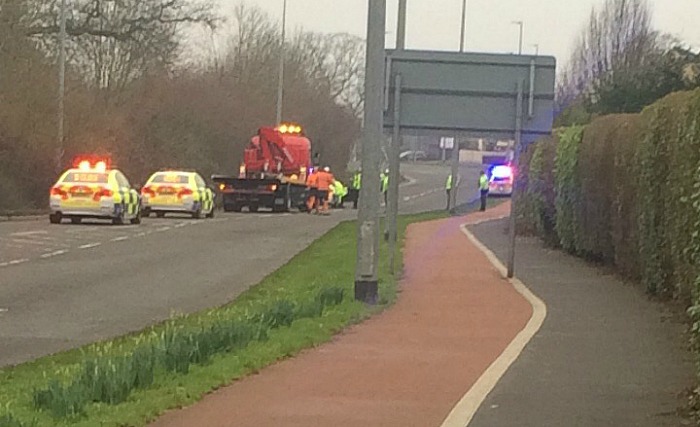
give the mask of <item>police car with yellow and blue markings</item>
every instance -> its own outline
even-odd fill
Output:
[[[189,214],[196,219],[203,217],[214,218],[215,202],[214,192],[207,186],[205,181],[198,173],[184,171],[168,170],[154,173],[148,180],[141,192],[143,207],[143,215],[147,217],[153,214],[161,218],[169,213]]]
[[[141,212],[140,195],[131,185],[123,173],[116,169],[111,168],[110,160],[106,158],[90,157],[82,157],[76,159],[72,168],[64,172],[51,189],[49,197],[50,214],[49,219],[52,224],[59,224],[64,219],[70,219],[73,224],[79,223],[84,219],[94,219],[109,220],[117,226],[126,223],[137,224],[141,223]]]

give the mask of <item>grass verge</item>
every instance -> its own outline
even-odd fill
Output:
[[[166,410],[190,405],[211,391],[257,371],[277,361],[328,341],[341,330],[364,319],[394,302],[396,298],[396,280],[388,271],[388,254],[383,241],[380,262],[380,305],[372,308],[354,301],[353,290],[356,222],[345,222],[334,228],[260,283],[243,294],[230,304],[191,315],[176,318],[138,333],[51,356],[0,371],[0,427],[51,426],[143,426]],[[447,217],[444,212],[399,217],[399,253],[403,245],[406,227],[411,223]],[[402,256],[397,252],[398,268],[402,268]]]

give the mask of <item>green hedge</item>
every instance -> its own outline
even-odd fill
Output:
[[[581,193],[580,176],[578,172],[578,156],[583,134],[583,127],[576,127],[564,128],[558,132],[558,143],[556,155],[554,177],[554,187],[556,194],[554,206],[555,212],[555,230],[563,249],[572,253],[578,253],[581,246],[581,224],[579,220],[577,208],[581,201]]]
[[[585,127],[571,127],[558,130],[555,138],[545,138],[528,149],[519,166],[526,178],[520,181],[522,195],[516,208],[526,231],[535,232],[548,241],[554,241],[573,254],[614,266],[622,276],[642,282],[651,294],[677,299],[691,306],[689,312],[695,322],[694,333],[700,338],[700,90],[670,94],[636,115],[613,115],[598,118]],[[546,179],[551,156],[549,152],[552,141],[556,146],[552,182]],[[537,225],[554,212],[554,238],[548,228]],[[542,197],[553,190],[553,197]]]

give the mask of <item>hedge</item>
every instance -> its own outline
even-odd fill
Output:
[[[612,266],[624,277],[640,281],[650,293],[682,301],[690,306],[689,312],[695,322],[694,333],[700,338],[700,90],[671,94],[648,107],[640,114],[599,117],[585,127],[571,127],[557,130],[555,138],[543,138],[520,159],[519,169],[526,179],[521,179],[519,204],[516,208],[523,228],[559,245],[568,252]],[[541,225],[554,213],[554,237],[548,226]],[[553,182],[547,178],[549,163],[553,163]],[[555,159],[551,159],[551,143],[556,145]],[[552,198],[543,196],[553,192]]]

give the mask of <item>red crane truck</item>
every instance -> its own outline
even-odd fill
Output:
[[[306,179],[313,166],[310,140],[304,135],[301,127],[294,124],[284,124],[275,128],[267,127],[259,129],[258,134],[252,138],[244,152],[243,163],[240,167],[238,176],[213,175],[212,180],[217,184],[222,195],[224,211],[241,212],[245,207],[250,212],[256,212],[261,208],[267,208],[275,212],[286,212],[294,208],[305,211],[308,194],[306,184]]]

